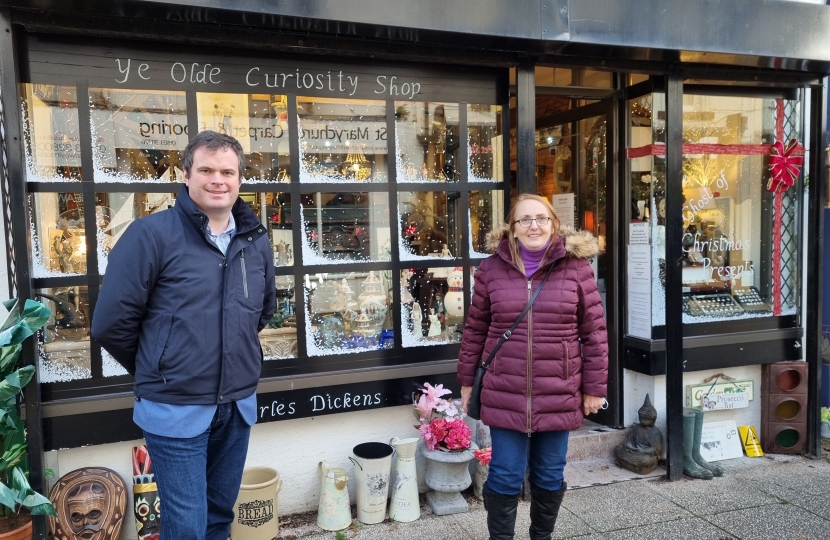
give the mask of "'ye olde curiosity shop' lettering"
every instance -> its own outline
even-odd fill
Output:
[[[348,75],[341,71],[310,71],[297,68],[292,71],[270,72],[265,68],[254,66],[245,72],[244,81],[248,87],[260,89],[267,88],[287,91],[296,90],[323,90],[341,95],[353,96],[357,93],[360,82],[359,75]],[[169,73],[170,79],[176,83],[186,83],[208,85],[216,85],[224,82],[221,68],[209,63],[191,63],[175,62],[170,65]],[[397,76],[377,75],[371,85],[371,91],[379,96],[402,97],[411,100],[421,92],[420,82],[408,81]],[[124,59],[115,59],[119,76],[114,80],[120,84],[126,84],[132,78],[146,81],[152,79],[151,65],[146,62],[133,62],[130,58]]]
[[[749,249],[750,245],[749,240],[732,240],[721,233],[718,238],[707,238],[699,232],[685,232],[682,237],[682,249],[684,253],[694,253],[711,255],[720,252],[740,251]],[[712,261],[709,256],[701,257],[702,265],[708,278],[726,280],[737,279],[745,272],[754,272],[754,264],[712,266]],[[697,215],[709,207],[716,198],[716,194],[710,190],[708,185],[699,190],[699,198],[689,198],[688,202],[683,206],[683,216],[685,221],[694,221]],[[729,186],[725,177],[722,172],[716,182],[717,189],[727,190]]]

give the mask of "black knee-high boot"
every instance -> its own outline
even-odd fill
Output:
[[[519,495],[510,496],[497,493],[493,491],[485,484],[483,492],[485,509],[487,510],[487,522],[490,540],[512,540],[514,536],[515,525]]]
[[[554,528],[567,486],[564,481],[559,490],[550,491],[539,488],[531,483],[531,502],[530,513],[531,523],[529,531],[530,540],[550,540]]]

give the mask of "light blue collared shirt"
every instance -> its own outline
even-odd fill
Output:
[[[157,435],[174,438],[192,438],[206,431],[210,425],[216,412],[217,405],[177,405],[156,402],[143,398],[135,402],[134,411],[134,422],[143,430]],[[235,221],[231,213],[229,220],[228,227],[218,235],[214,235],[208,224],[206,231],[210,239],[224,255],[235,232]],[[250,396],[235,402],[240,414],[248,425],[255,425],[257,418],[257,410],[256,392]]]

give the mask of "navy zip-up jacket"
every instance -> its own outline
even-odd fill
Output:
[[[183,185],[173,209],[144,217],[130,224],[111,252],[92,323],[92,336],[135,378],[134,387],[136,397],[169,404],[221,404],[243,399],[255,392],[261,371],[263,357],[257,333],[271,320],[275,307],[275,286],[273,256],[267,231],[243,200],[238,199],[232,210],[237,227],[225,255],[207,238],[208,217],[196,208]]]

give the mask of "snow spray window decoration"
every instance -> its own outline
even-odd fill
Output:
[[[197,93],[198,131],[210,130],[230,135],[236,138],[242,145],[246,160],[246,169],[243,174],[246,183],[286,183],[291,181],[287,103],[287,95],[258,94]]]
[[[459,105],[452,103],[418,102],[395,102],[395,125],[396,145],[395,154],[397,183],[457,182],[461,180],[461,168],[459,163],[461,138],[459,131]]]
[[[498,227],[504,220],[505,211],[504,206],[504,192],[498,191],[473,190],[469,194],[468,237],[470,241],[470,257],[486,257],[493,253],[488,243],[489,233]]]
[[[308,356],[315,356],[363,352],[391,347],[393,340],[393,322],[390,310],[392,280],[390,271],[370,271],[364,272],[305,274],[304,283],[309,308],[306,312],[306,325],[309,330],[307,344]]]
[[[300,182],[311,183],[387,182],[387,141],[386,104],[382,101],[297,97],[298,130],[300,157]]]
[[[97,224],[97,244],[98,270],[99,274],[105,274],[107,265],[109,252],[129,225],[136,219],[174,207],[176,193],[134,193],[96,193],[96,204],[108,210],[109,220],[99,220]]]
[[[683,322],[694,323],[791,315],[797,312],[797,298],[785,294],[795,284],[796,272],[781,272],[782,252],[797,254],[799,246],[794,234],[784,234],[790,215],[798,212],[798,197],[790,197],[792,203],[786,212],[780,203],[788,197],[771,180],[776,179],[778,159],[797,161],[803,159],[804,149],[798,142],[802,122],[785,122],[786,111],[800,118],[802,113],[797,103],[779,99],[696,95],[684,95],[683,192],[683,206],[680,210],[683,219],[682,252]],[[632,221],[648,222],[651,247],[652,319],[654,326],[665,325],[664,283],[665,235],[665,146],[662,133],[650,115],[639,114],[632,129],[643,133],[630,137],[640,145],[627,150],[632,166],[632,197],[643,210],[632,212]],[[794,192],[798,192],[801,166],[792,168],[785,177]],[[634,160],[654,160],[651,170],[633,166]]]
[[[504,140],[502,130],[502,107],[497,105],[485,105],[467,104],[468,144],[468,169],[470,182],[499,182],[504,180],[504,174],[503,152]]]
[[[81,180],[81,149],[77,103],[77,93],[74,86],[63,86],[29,83],[21,85],[22,100],[22,114],[27,182],[77,182]]]
[[[461,232],[460,228],[463,218],[461,214],[460,192],[428,191],[430,192],[398,192],[398,219],[400,228],[399,241],[399,252],[401,261],[430,260],[436,257],[450,259],[461,255]]]
[[[183,182],[183,170],[181,158],[189,139],[185,92],[164,92],[120,89],[90,88],[89,93],[91,130],[93,145],[94,181],[103,183],[108,182],[132,183],[139,182]]]
[[[38,332],[39,376],[41,382],[59,382],[91,378],[91,367],[89,333],[90,324],[89,309],[89,299],[86,286],[67,286],[51,288],[36,289],[32,295],[47,306],[54,313],[43,329]]]
[[[376,261],[391,260],[391,233],[389,223],[389,211],[388,194],[384,192],[309,192],[301,194],[303,253],[303,260],[305,265]]]
[[[404,347],[411,347],[436,344],[443,344],[460,342],[464,318],[465,295],[463,288],[464,273],[462,267],[433,267],[431,268],[405,269],[401,271],[401,297],[402,343]]]
[[[40,192],[28,195],[30,219],[30,229],[33,269],[33,277],[38,278],[82,275],[87,273],[87,245],[85,222],[86,215],[83,194],[79,192],[56,193]],[[98,201],[94,201],[96,225],[101,231],[108,228],[113,216],[112,210]],[[112,246],[111,238],[105,235],[99,238],[100,253],[107,254]]]

